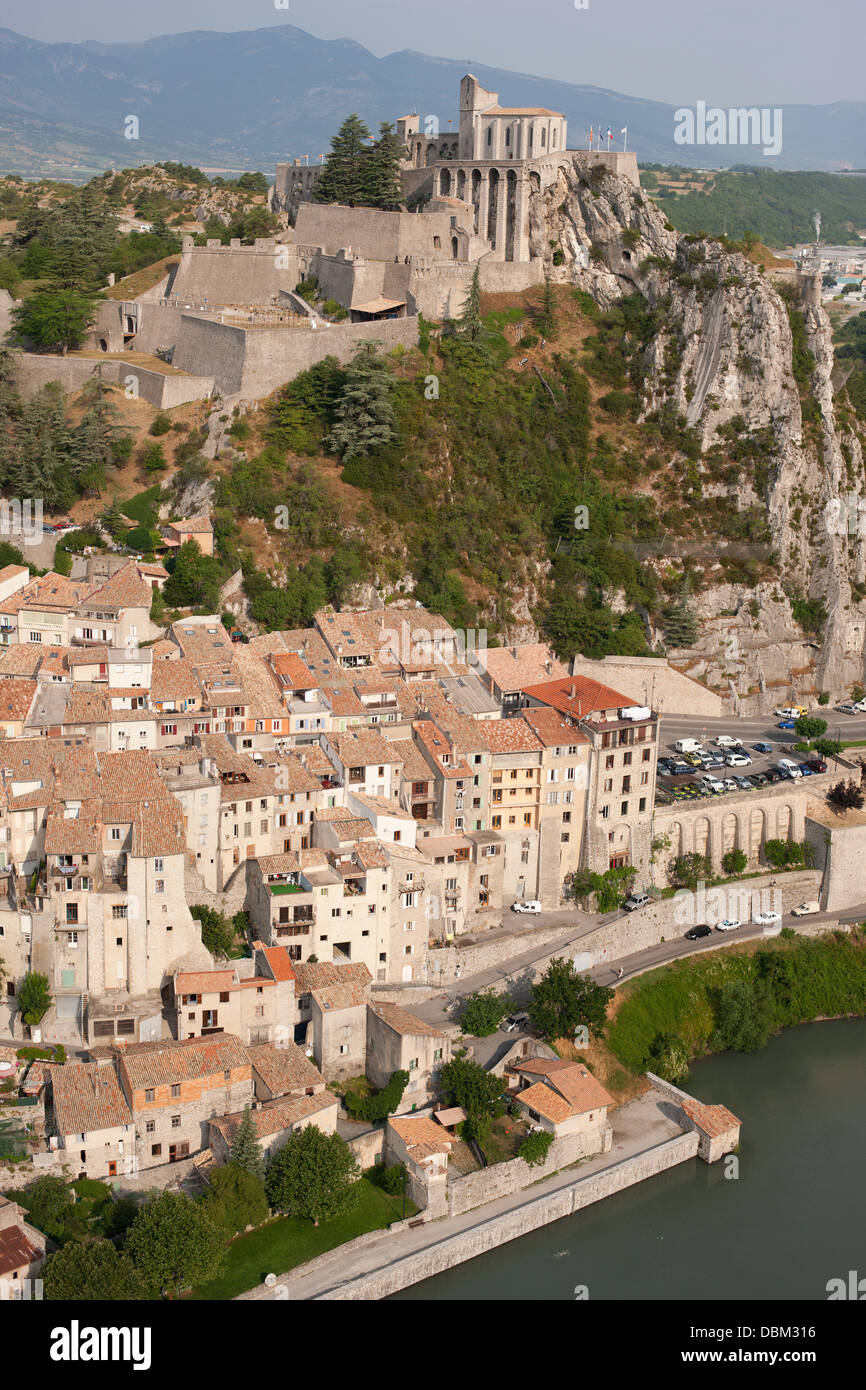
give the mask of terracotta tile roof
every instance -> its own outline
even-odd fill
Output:
[[[210,516],[202,515],[197,517],[166,523],[180,533],[197,534],[213,534],[213,525]]]
[[[284,947],[267,947],[258,945],[257,949],[265,958],[276,982],[286,982],[295,979],[295,969]]]
[[[334,818],[326,817],[322,819],[331,821],[340,844],[353,843],[361,839],[372,838],[376,835],[371,822],[365,818],[345,817]]]
[[[101,850],[103,829],[100,802],[82,804],[78,817],[66,818],[62,804],[52,808],[46,818],[45,837],[45,855],[97,853]]]
[[[335,717],[354,717],[363,718],[366,713],[365,707],[357,696],[352,688],[348,687],[337,688],[324,686],[321,690],[322,697]]]
[[[191,972],[180,972],[176,974],[174,982],[175,997],[178,1002],[183,994],[205,994],[228,991],[238,988],[238,981],[235,969]]]
[[[439,774],[445,778],[464,778],[471,775],[469,766],[455,748],[450,737],[432,720],[417,720],[412,726],[415,739],[420,748],[426,751]]]
[[[403,778],[410,781],[432,781],[434,776],[433,771],[421,754],[416,744],[410,739],[392,740],[391,745],[396,755],[403,764],[402,773]]]
[[[685,1114],[710,1137],[719,1137],[740,1126],[741,1121],[723,1105],[708,1105],[692,1099],[682,1102],[682,1108]]]
[[[297,755],[308,770],[318,777],[322,776],[335,775],[335,767],[319,743],[313,743],[296,748]]]
[[[526,644],[515,647],[502,647],[488,648],[480,656],[481,663],[502,691],[507,692],[522,690],[528,685],[567,677],[568,671],[555,657],[551,649],[545,644]]]
[[[331,1109],[337,1110],[338,1101],[333,1094],[326,1091],[309,1096],[286,1097],[267,1102],[250,1112],[257,1136],[262,1139],[293,1126],[302,1120]],[[243,1118],[243,1111],[210,1120],[211,1125],[219,1131],[230,1146]]]
[[[29,712],[39,690],[36,680],[29,680],[16,677],[10,677],[0,681],[0,720],[23,721]]]
[[[152,602],[152,587],[140,572],[138,565],[133,559],[121,567],[102,585],[92,588],[79,604],[79,608],[82,613],[105,609],[145,608],[149,610]]]
[[[557,1059],[534,1058],[517,1060],[511,1067],[514,1072],[542,1076],[548,1087],[553,1087],[567,1103],[574,1114],[580,1114],[615,1104],[613,1098],[583,1064]],[[545,1113],[539,1106],[533,1103],[533,1108]],[[520,1092],[520,1099],[524,1098],[529,1092]],[[537,1090],[534,1085],[530,1090]]]
[[[323,1013],[329,1013],[365,1005],[367,998],[367,991],[366,986],[360,983],[343,983],[311,990],[312,996],[316,1001]]]
[[[171,661],[156,660],[153,665],[150,689],[151,699],[155,705],[170,700],[177,701],[190,700],[201,701],[203,693],[191,662],[184,658]]]
[[[80,603],[92,591],[85,581],[74,581],[52,571],[44,576],[35,578],[22,588],[0,603],[0,612],[7,614],[17,614],[23,609],[74,612]]]
[[[233,648],[230,637],[217,615],[210,619],[200,620],[180,619],[171,625],[171,634],[184,656],[188,657],[195,666],[223,661],[230,660]]]
[[[33,1246],[20,1226],[10,1225],[0,1231],[0,1276],[4,1276],[36,1262],[41,1258],[42,1252]]]
[[[563,119],[563,113],[545,108],[537,107],[511,108],[495,105],[485,109],[481,114],[485,116],[492,115],[521,116],[549,116]]]
[[[327,742],[334,750],[344,767],[394,764],[400,762],[393,750],[393,744],[389,744],[377,731],[370,729],[362,729],[357,731],[335,732],[326,734]]]
[[[354,981],[365,985],[371,982],[372,976],[367,966],[361,962],[336,963],[332,962],[299,962],[295,964],[296,990],[297,995],[349,981]]]
[[[123,1094],[114,1067],[94,1062],[81,1064],[68,1064],[53,1070],[51,1078],[56,1128],[60,1136],[111,1129],[132,1123],[132,1112]]]
[[[278,1047],[270,1043],[248,1047],[247,1052],[252,1066],[266,1086],[277,1096],[286,1095],[315,1086],[324,1086],[325,1080],[314,1064],[294,1042],[288,1041]]]
[[[544,682],[526,687],[524,693],[575,718],[586,718],[595,713],[608,710],[616,711],[624,707],[632,707],[641,703],[589,677],[575,675],[556,680]]]
[[[507,719],[488,722],[487,733],[493,753],[498,754],[538,752],[544,747],[538,736],[521,716]]]
[[[548,707],[530,707],[522,710],[522,718],[528,724],[545,747],[589,744],[588,736],[575,726],[567,723],[556,710]]]
[[[12,564],[8,564],[0,569],[0,582],[10,578],[18,576],[22,574],[29,574],[29,567]]]
[[[445,1036],[442,1032],[396,1004],[384,1002],[369,1004],[371,1011],[394,1031],[401,1035],[441,1038]]]
[[[264,756],[268,765],[278,769],[279,791],[297,794],[303,792],[317,793],[321,790],[319,779],[305,767],[298,755],[294,753],[272,754],[265,752]]]
[[[293,652],[273,652],[267,658],[273,670],[280,679],[280,684],[288,689],[307,690],[317,688],[317,682],[309,668],[300,656]]]
[[[250,1068],[246,1050],[235,1035],[222,1034],[176,1042],[170,1041],[132,1044],[118,1051],[118,1065],[127,1078],[130,1091],[139,1091],[164,1085],[214,1076],[228,1070]]]
[[[435,1153],[447,1152],[456,1141],[455,1137],[450,1135],[429,1116],[411,1117],[398,1117],[390,1116],[387,1122],[395,1131],[403,1141],[412,1157],[416,1158]],[[426,1152],[419,1155],[416,1151],[422,1146]]]
[[[387,867],[390,861],[382,844],[377,840],[356,841],[353,847],[355,856],[361,866],[366,869],[381,868]]]
[[[569,1102],[557,1092],[543,1082],[538,1082],[517,1093],[516,1100],[554,1123],[561,1123],[570,1118],[576,1113]]]

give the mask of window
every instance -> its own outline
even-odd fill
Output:
[[[621,810],[620,814],[624,817],[628,815],[628,802],[624,800],[621,804]]]
[[[601,810],[601,819],[608,819],[610,814],[610,806],[604,806]]]
[[[161,1156],[161,1143],[156,1143],[151,1146],[151,1152],[152,1156]]]
[[[417,1058],[409,1060],[409,1071],[414,1070],[418,1068],[419,1063]]]
[[[128,914],[128,904],[122,904],[120,905],[113,905],[112,910],[112,915],[113,919],[126,919]]]
[[[145,1128],[146,1133],[150,1134],[155,1132],[155,1122],[151,1120],[146,1121]]]
[[[639,803],[639,812],[644,812],[646,808],[646,798],[640,798]]]
[[[603,785],[603,789],[606,794],[612,792],[613,784],[613,778],[605,778]]]
[[[163,870],[163,857],[158,857],[154,859],[154,873],[161,873]]]
[[[173,1115],[171,1118],[171,1126],[173,1129],[180,1128],[181,1123],[181,1119],[180,1115]]]
[[[110,840],[115,841],[119,841],[121,837],[121,833],[119,827],[113,827],[110,829],[109,836]]]
[[[162,879],[155,879],[155,891],[158,895],[165,892],[165,881]]]
[[[171,1087],[171,1098],[179,1098],[181,1094],[181,1088],[179,1084],[173,1084]]]
[[[153,1102],[154,1098],[154,1089],[145,1089],[145,1102],[149,1103]]]
[[[610,770],[614,768],[615,759],[613,755],[608,755],[605,760],[605,769]]]

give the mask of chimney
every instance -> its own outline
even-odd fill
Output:
[[[574,700],[576,697],[576,687],[573,683],[569,688],[568,692],[568,696],[569,700]]]

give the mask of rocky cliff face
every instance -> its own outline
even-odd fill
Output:
[[[730,582],[731,568],[712,555],[703,558],[704,585],[693,601],[701,632],[693,650],[669,653],[675,663],[726,695],[739,713],[760,712],[796,695],[809,698],[824,690],[837,699],[864,674],[864,606],[854,585],[863,584],[866,558],[856,519],[850,528],[846,510],[849,491],[861,491],[864,461],[861,444],[848,420],[839,421],[831,378],[834,364],[830,325],[811,282],[790,271],[766,273],[744,255],[708,238],[680,238],[642,191],[577,155],[554,187],[533,196],[530,211],[533,254],[544,255],[551,278],[579,285],[604,309],[638,290],[657,311],[658,328],[646,353],[641,419],[678,418],[698,444],[691,477],[693,495],[724,500],[737,512],[765,518],[765,535],[745,546],[745,558],[760,562],[741,582]],[[668,545],[667,560],[690,554],[686,528]],[[712,462],[723,454],[738,461],[722,482]]]

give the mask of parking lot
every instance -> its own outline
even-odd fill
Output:
[[[816,753],[797,753],[792,750],[799,739],[793,730],[774,729],[773,734],[757,736],[750,741],[744,737],[741,746],[734,748],[719,747],[714,738],[701,739],[701,752],[706,760],[699,766],[690,765],[688,759],[699,755],[681,754],[676,751],[674,738],[660,751],[655,804],[664,806],[680,802],[759,790],[785,780],[776,767],[780,759],[787,758],[799,766],[811,764],[813,773],[827,770],[828,763]],[[728,754],[743,754],[751,760],[747,766],[729,766],[725,760]],[[723,791],[713,791],[701,785],[701,777],[710,776],[725,785]],[[771,752],[758,751],[754,744],[770,745]],[[676,773],[664,764],[666,759],[678,765]],[[804,771],[803,776],[813,775]]]

